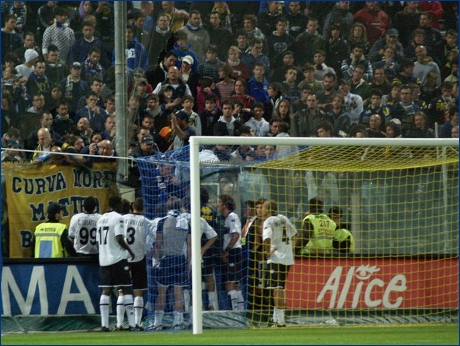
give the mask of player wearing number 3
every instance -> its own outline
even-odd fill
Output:
[[[268,267],[267,283],[266,288],[272,289],[274,306],[273,317],[269,319],[268,327],[286,327],[285,318],[286,299],[285,290],[285,285],[290,268],[294,263],[294,251],[296,243],[296,238],[297,230],[287,217],[277,213],[278,208],[276,202],[272,200],[266,200],[263,205],[262,210],[262,218],[265,219],[263,226],[263,240],[265,257],[267,261]]]
[[[90,196],[85,199],[83,203],[84,212],[76,214],[71,218],[69,229],[69,238],[73,245],[78,257],[90,257],[96,260],[98,257],[98,243],[96,237],[96,226],[97,222],[102,215],[96,212],[98,202],[96,198]]]
[[[135,259],[128,258],[129,263],[132,276],[133,291],[134,299],[134,311],[136,330],[141,330],[145,329],[141,325],[142,314],[144,306],[144,301],[143,296],[148,287],[147,280],[146,247],[146,232],[148,232],[151,224],[143,215],[143,197],[137,197],[131,207],[131,213],[123,215],[125,230],[125,241],[135,254]]]

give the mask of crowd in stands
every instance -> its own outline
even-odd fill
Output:
[[[135,157],[150,155],[186,146],[192,135],[217,136],[323,136],[326,131],[319,131],[319,124],[332,136],[354,137],[357,132],[369,137],[450,138],[458,135],[458,5],[454,2],[423,1],[417,2],[285,2],[271,1],[249,2],[140,2],[137,9],[132,2],[127,2],[128,16],[125,31],[128,80],[126,91],[128,106],[126,111],[115,109],[114,2],[50,2],[2,2],[2,148],[35,150],[24,155],[13,150],[2,154],[2,161],[48,160],[52,151],[99,154],[106,160],[116,153],[116,124],[120,121],[126,122],[130,132],[129,154]],[[72,156],[78,163],[90,165],[99,159]]]

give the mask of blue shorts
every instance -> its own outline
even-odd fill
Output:
[[[157,283],[163,286],[187,286],[189,281],[189,272],[188,263],[186,257],[182,255],[178,256],[166,256],[161,258],[160,265],[160,271]]]

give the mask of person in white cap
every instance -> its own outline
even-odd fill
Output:
[[[15,67],[18,76],[29,78],[30,74],[34,71],[34,66],[36,62],[37,62],[39,58],[39,54],[33,49],[27,49],[24,54],[25,62],[22,64]]]

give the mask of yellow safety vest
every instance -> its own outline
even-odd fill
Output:
[[[66,253],[61,241],[61,237],[66,228],[65,224],[49,222],[44,223],[40,224],[36,227],[34,235],[35,235],[35,258],[59,258],[66,257]]]

